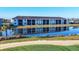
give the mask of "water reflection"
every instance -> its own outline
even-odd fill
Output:
[[[31,36],[63,36],[61,35],[66,36],[78,34],[77,35],[79,34],[79,27],[55,27],[47,28],[49,27],[45,28],[31,28],[25,29],[27,28],[20,29],[16,28],[13,30],[8,29],[7,32],[8,37],[9,36],[18,35]],[[6,35],[6,31],[2,31],[4,32],[0,32],[0,35],[5,36],[6,36],[5,33]]]
[[[25,29],[20,29],[16,28],[14,31],[14,35],[21,34],[21,35],[32,36],[39,36],[42,35],[40,36],[52,35],[54,33],[56,33],[57,31],[57,33],[62,31],[66,31],[69,30],[69,27],[50,27],[52,28],[46,27],[48,28],[29,28],[27,29],[23,28]],[[52,34],[48,34],[51,33],[52,33]]]

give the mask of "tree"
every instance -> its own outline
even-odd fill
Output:
[[[7,36],[7,32],[8,26],[5,24],[4,23],[1,27],[2,32],[3,31],[6,31],[6,38]]]
[[[11,29],[12,30],[16,27],[12,24],[8,24],[4,23],[1,28],[3,32],[4,30],[6,33],[6,38],[7,36],[7,29]]]
[[[3,24],[2,22],[1,30],[6,32],[6,38],[7,36],[7,29],[9,29],[13,30],[15,27],[11,22],[11,21],[7,19],[3,19]]]
[[[9,24],[9,29],[13,29],[12,30],[17,27],[12,24]]]

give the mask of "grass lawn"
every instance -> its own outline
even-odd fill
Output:
[[[74,35],[76,36],[72,36],[60,37],[36,37],[24,38],[16,39],[6,40],[0,41],[0,44],[8,43],[17,42],[29,41],[40,40],[76,40],[77,39],[78,40],[79,39],[79,35]]]
[[[79,45],[69,46],[63,46],[51,45],[47,45],[41,44],[39,45],[34,45],[22,46],[17,47],[13,48],[4,49],[1,51],[79,51]]]

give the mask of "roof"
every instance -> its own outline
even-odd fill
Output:
[[[67,18],[59,17],[52,17],[48,16],[50,17],[46,16],[17,16],[13,18],[13,19],[17,18],[21,20],[24,18],[25,19],[40,19],[38,18],[47,19],[54,19],[58,20],[62,19],[66,19]]]

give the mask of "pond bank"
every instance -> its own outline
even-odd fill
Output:
[[[12,43],[0,44],[0,49],[4,49],[9,48],[20,46],[29,45],[42,44],[46,44],[57,45],[64,46],[75,45],[79,45],[79,40],[38,40],[36,41],[28,41],[20,42]]]

